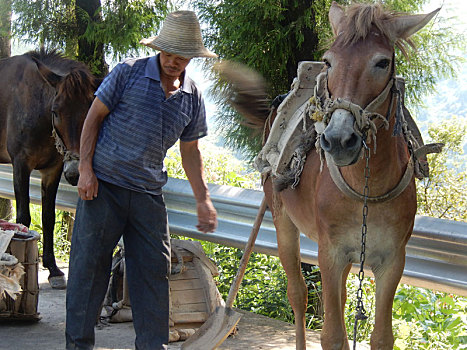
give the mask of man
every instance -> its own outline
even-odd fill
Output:
[[[101,84],[84,123],[81,140],[78,192],[79,198],[71,247],[70,265],[67,298],[66,343],[67,349],[92,349],[94,345],[94,325],[108,285],[113,250],[122,235],[125,244],[126,266],[136,339],[136,349],[167,349],[169,333],[169,294],[168,277],[170,266],[170,240],[167,224],[167,215],[161,189],[168,179],[163,163],[167,151],[179,138],[182,163],[194,193],[197,204],[198,230],[206,233],[214,231],[217,225],[216,212],[211,202],[203,174],[202,158],[198,148],[198,139],[206,135],[207,131],[203,98],[194,83],[184,72],[192,57],[217,57],[203,46],[198,18],[192,11],[178,11],[168,15],[159,36],[143,39],[140,43],[161,51],[158,55],[147,58],[127,60],[117,65]]]

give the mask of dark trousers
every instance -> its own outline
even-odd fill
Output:
[[[122,234],[124,239],[127,275],[133,319],[136,336],[135,345],[138,350],[152,349],[167,349],[169,330],[169,291],[168,276],[170,269],[170,242],[165,204],[161,195],[152,195],[128,190],[99,180],[98,197],[90,201],[79,200],[72,239],[66,300],[66,349],[92,349],[95,341],[94,326],[108,286],[111,268],[112,253]]]

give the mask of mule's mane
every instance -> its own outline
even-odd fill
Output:
[[[63,95],[70,99],[78,94],[82,96],[86,96],[91,99],[96,88],[95,78],[92,74],[86,64],[66,58],[63,54],[53,50],[39,49],[41,50],[31,51],[25,54],[41,62],[57,74],[64,76],[65,77],[60,85],[58,93]]]
[[[358,41],[366,38],[374,27],[386,38],[397,46],[406,57],[407,55],[407,44],[414,47],[413,42],[408,38],[399,38],[395,37],[393,29],[393,20],[403,14],[397,12],[384,9],[383,5],[379,4],[353,4],[346,9],[345,16],[339,28],[340,32],[338,35],[342,37],[344,45],[351,45]]]

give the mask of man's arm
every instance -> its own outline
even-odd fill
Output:
[[[86,200],[91,200],[97,196],[98,190],[98,182],[93,170],[92,165],[93,158],[98,135],[102,122],[109,113],[109,111],[105,104],[103,103],[96,97],[93,102],[88,112],[84,123],[80,141],[80,157],[79,170],[78,193],[81,199]]]
[[[203,176],[203,164],[201,154],[198,147],[198,142],[196,139],[195,141],[185,142],[180,141],[180,151],[182,159],[182,164],[191,186],[197,203],[198,222],[197,229],[200,231],[205,233],[214,231],[217,226],[217,214],[210,198],[208,189]]]

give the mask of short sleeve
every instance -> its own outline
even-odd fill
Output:
[[[197,99],[196,103],[194,104],[193,113],[190,123],[186,126],[179,139],[184,142],[188,142],[196,140],[201,138],[207,135],[207,129],[206,114],[205,109],[204,100],[201,94],[198,92],[192,96]]]
[[[95,93],[95,96],[101,100],[111,112],[119,102],[123,93],[127,81],[132,67],[124,62],[118,64],[104,79],[98,89]]]

